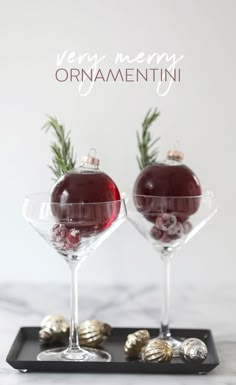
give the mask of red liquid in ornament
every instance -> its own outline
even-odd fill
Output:
[[[198,197],[201,193],[201,188],[199,180],[190,168],[183,164],[174,165],[162,163],[157,163],[143,169],[136,180],[133,193],[139,195],[145,195],[148,197],[134,197],[136,208],[145,215],[148,220],[155,222],[157,213],[174,213],[178,219],[183,222],[191,215],[195,213],[199,208],[200,200]]]
[[[115,183],[109,176],[102,172],[87,171],[79,172],[74,172],[68,173],[60,178],[53,188],[51,195],[51,203],[60,203],[60,205],[51,206],[53,213],[59,222],[64,222],[67,228],[77,228],[83,236],[88,236],[106,229],[118,216],[120,208],[120,196],[119,191]],[[63,204],[73,203],[73,205],[62,206]]]

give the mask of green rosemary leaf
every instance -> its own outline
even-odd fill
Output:
[[[51,129],[53,131],[54,141],[50,146],[52,153],[52,167],[50,164],[49,167],[57,179],[58,178],[65,173],[68,172],[75,167],[76,159],[73,148],[71,144],[70,135],[70,131],[65,132],[65,128],[63,125],[59,124],[58,120],[54,117],[48,115],[48,120],[42,128],[46,133]]]
[[[147,149],[150,150],[160,139],[160,137],[156,138],[155,140],[151,141],[149,145],[148,144]]]
[[[139,153],[141,153],[137,157],[138,167],[139,165],[140,171],[141,170],[148,165],[155,163],[159,152],[158,153],[158,148],[154,147],[160,139],[160,137],[158,137],[153,140],[152,139],[150,131],[150,128],[153,123],[160,115],[160,113],[156,107],[153,111],[149,109],[142,123],[142,130],[141,137],[140,139],[140,134],[138,132],[136,133],[138,145]],[[150,152],[151,148],[153,150]]]

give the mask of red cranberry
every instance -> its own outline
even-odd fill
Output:
[[[154,225],[151,229],[150,233],[153,238],[157,240],[160,240],[161,239],[163,235],[163,231],[159,229],[155,226]]]
[[[163,232],[163,235],[161,239],[161,242],[166,243],[170,243],[173,239],[167,232]]]
[[[181,213],[176,213],[177,221],[181,222],[182,223],[186,221],[188,221],[186,220],[190,217],[186,215]]]
[[[77,246],[79,244],[81,236],[80,238],[80,231],[76,229],[70,229],[67,234],[67,239],[68,243],[74,246]]]

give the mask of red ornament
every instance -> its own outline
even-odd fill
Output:
[[[133,191],[134,195],[134,202],[138,211],[139,211],[150,221],[154,223],[156,222],[158,213],[169,213],[174,215],[180,222],[185,222],[189,216],[193,215],[198,210],[200,202],[201,188],[199,180],[192,170],[181,162],[182,158],[180,152],[176,151],[168,152],[168,160],[162,163],[158,163],[145,167],[141,172],[136,180]]]
[[[65,174],[57,181],[52,190],[51,194],[52,210],[54,215],[60,222],[63,221],[66,225],[67,229],[74,229],[79,230],[81,236],[86,236],[93,235],[106,229],[118,216],[120,208],[120,193],[114,181],[106,174],[99,170],[98,166],[99,162],[97,158],[89,156],[83,158],[80,168]],[[73,205],[63,205],[73,203]],[[94,203],[101,203],[99,204],[93,204]]]
[[[156,240],[160,241],[164,243],[168,243],[172,241],[180,238],[191,230],[191,226],[190,222],[187,222],[183,224],[182,223],[178,221],[172,222],[170,226],[163,226],[163,224],[160,220],[160,218],[170,219],[170,214],[162,214],[162,217],[158,216],[157,218],[156,225],[152,227],[150,231],[150,235]],[[161,227],[160,229],[160,224],[161,222]],[[169,217],[166,216],[168,215]]]

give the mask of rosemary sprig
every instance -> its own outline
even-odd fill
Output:
[[[138,146],[140,154],[137,158],[138,163],[140,170],[141,170],[148,165],[155,163],[159,152],[157,147],[154,147],[158,141],[159,141],[160,137],[158,137],[153,140],[152,139],[150,131],[150,127],[155,120],[160,116],[160,113],[156,107],[152,113],[151,109],[150,108],[146,115],[142,124],[142,132],[141,137],[137,131],[137,136]]]
[[[75,167],[76,159],[74,155],[74,150],[71,144],[70,135],[70,131],[66,133],[64,125],[59,124],[58,120],[54,117],[48,115],[48,120],[42,128],[46,133],[52,128],[55,140],[55,141],[50,144],[50,147],[52,151],[52,165],[49,165],[49,167],[57,179],[62,175]]]

